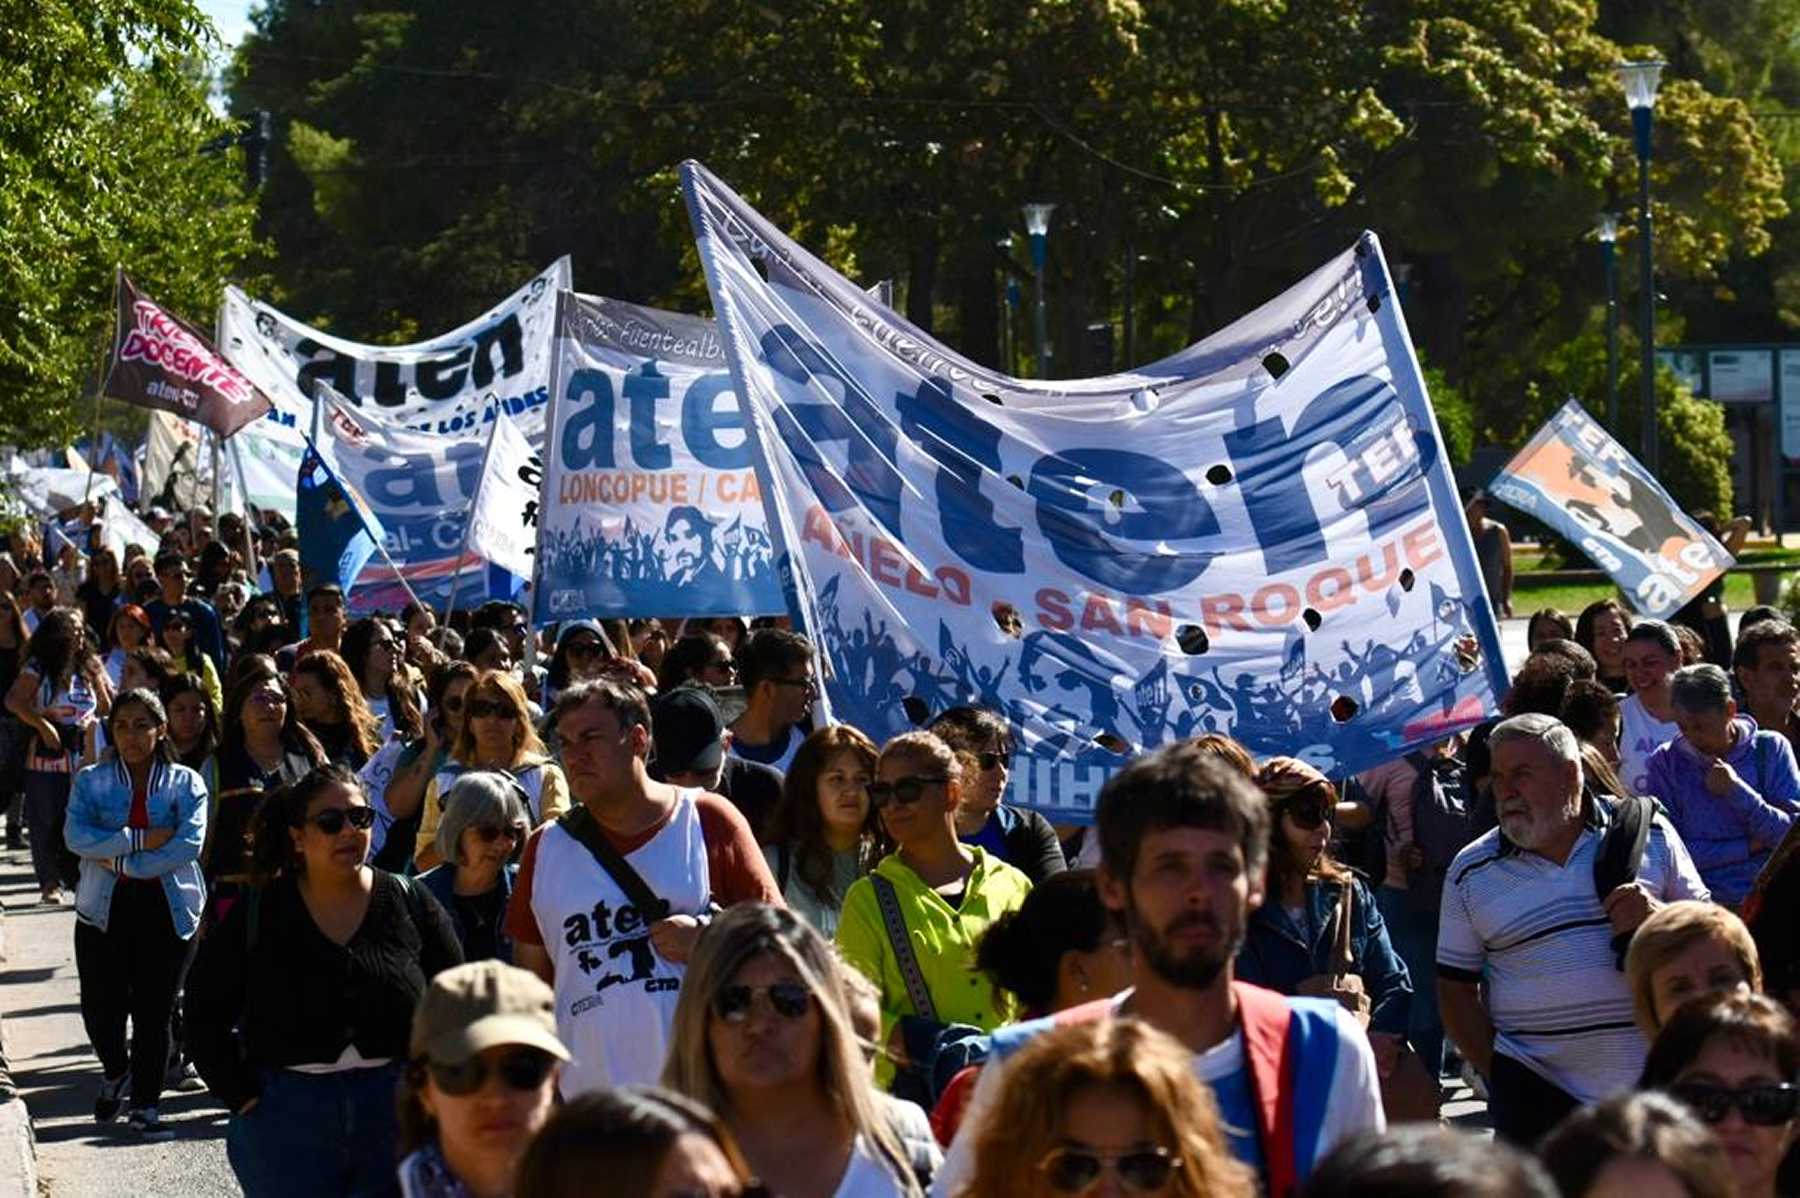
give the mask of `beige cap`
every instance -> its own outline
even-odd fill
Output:
[[[468,963],[444,970],[431,980],[415,1012],[411,1033],[410,1055],[449,1065],[460,1064],[489,1048],[508,1045],[536,1047],[566,1062],[572,1056],[556,1035],[554,991],[532,972],[490,959]]]

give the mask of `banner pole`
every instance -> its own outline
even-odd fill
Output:
[[[222,472],[222,440],[216,430],[209,428],[212,450],[213,489],[212,504],[212,538],[218,540],[220,528],[220,510],[223,499]]]
[[[489,464],[501,417],[498,410],[484,452],[475,490],[465,518],[465,527],[453,569],[448,600],[444,620],[444,627],[448,628],[451,616],[455,611],[461,576],[471,534],[473,521],[485,483]]]
[[[103,348],[98,355],[95,376],[95,402],[93,427],[88,464],[89,469],[82,504],[84,508],[90,500],[99,441],[102,410],[102,399],[106,384],[105,366],[108,355]],[[112,301],[112,311],[115,318],[115,329],[113,339],[107,342],[108,347],[118,339],[119,279],[123,267],[115,266],[115,284]]]

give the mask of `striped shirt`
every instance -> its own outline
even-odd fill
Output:
[[[1451,864],[1442,901],[1437,959],[1439,977],[1449,981],[1487,982],[1486,1007],[1496,1030],[1495,1048],[1584,1103],[1594,1103],[1637,1083],[1647,1046],[1633,1019],[1631,994],[1611,948],[1612,929],[1595,890],[1594,862],[1607,821],[1605,809],[1588,800],[1590,813],[1567,861],[1562,865],[1511,844],[1496,827],[1463,849]],[[1654,818],[1638,878],[1655,900],[1708,899],[1708,892],[1677,833],[1660,812]]]

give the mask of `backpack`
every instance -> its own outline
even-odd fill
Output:
[[[1635,882],[1642,867],[1653,820],[1658,808],[1653,799],[1637,796],[1596,796],[1591,799],[1609,809],[1608,823],[1596,852],[1593,868],[1596,894],[1603,904],[1609,894],[1619,886]],[[1633,933],[1624,933],[1611,937],[1616,967],[1622,973]]]
[[[1457,758],[1413,752],[1406,756],[1417,772],[1411,795],[1413,843],[1423,856],[1423,863],[1410,871],[1408,892],[1413,904],[1423,911],[1438,912],[1443,889],[1450,865],[1459,852],[1495,824],[1491,800],[1478,795],[1470,779],[1466,764]]]

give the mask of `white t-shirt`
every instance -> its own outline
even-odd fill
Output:
[[[1620,739],[1621,779],[1634,795],[1645,795],[1648,787],[1648,758],[1658,747],[1675,739],[1680,731],[1675,722],[1658,720],[1645,709],[1639,696],[1634,693],[1621,702],[1622,729]]]
[[[879,1159],[859,1135],[853,1143],[853,1149],[846,1170],[834,1194],[834,1198],[906,1198],[908,1191],[887,1166]]]

